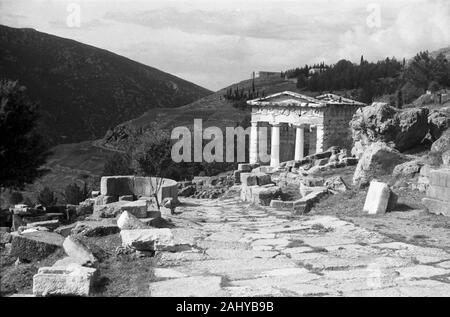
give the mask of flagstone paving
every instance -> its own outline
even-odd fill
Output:
[[[429,248],[396,241],[377,232],[367,230],[332,216],[307,215],[294,217],[285,211],[279,211],[266,207],[257,207],[241,203],[234,198],[223,200],[207,200],[185,199],[177,210],[182,214],[167,216],[175,225],[173,231],[176,239],[181,244],[190,244],[186,251],[170,253],[165,252],[158,255],[158,267],[155,271],[156,281],[150,283],[149,292],[151,296],[450,296],[450,254],[438,248]]]

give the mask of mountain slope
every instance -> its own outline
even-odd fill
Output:
[[[435,57],[441,53],[448,59],[450,59],[450,46],[448,47],[439,49],[439,50],[434,51],[429,54],[434,57]]]
[[[251,108],[241,109],[233,108],[233,103],[223,98],[226,92],[230,87],[234,89],[237,87],[246,91],[252,87],[252,80],[244,80],[229,87],[223,88],[215,93],[181,107],[171,109],[167,108],[153,109],[134,119],[123,123],[119,125],[107,133],[103,139],[99,143],[104,147],[119,150],[123,150],[128,142],[128,138],[134,131],[144,129],[152,124],[157,123],[159,127],[170,130],[175,127],[180,126],[192,127],[195,119],[202,119],[203,127],[214,126],[221,128],[223,132],[225,127],[234,127],[250,117]],[[296,92],[300,92],[295,83],[276,76],[267,78],[255,78],[255,89],[267,95],[288,90]],[[309,92],[301,91],[301,93],[312,95]]]
[[[30,98],[40,104],[42,116],[40,124],[40,128],[51,144],[77,142],[102,137],[106,131],[120,123],[136,117],[152,108],[164,107],[171,108],[188,104],[211,93],[210,91],[194,84],[169,74],[131,60],[108,51],[67,39],[29,29],[18,29],[0,25],[0,77],[15,80],[26,86]]]

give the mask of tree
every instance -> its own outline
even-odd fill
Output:
[[[0,85],[0,187],[7,188],[22,189],[26,183],[31,183],[46,171],[40,167],[45,163],[50,153],[42,137],[36,131],[37,121],[39,117],[36,105],[29,100],[25,93],[25,87],[19,85],[17,81],[1,80]]]
[[[131,160],[130,156],[126,154],[116,153],[108,159],[105,164],[102,176],[127,175],[131,175],[134,171],[131,167]]]
[[[45,186],[39,193],[37,199],[38,203],[43,205],[47,207],[56,205],[57,201],[57,199],[55,196],[54,192],[47,186]]]
[[[132,153],[132,161],[135,171],[139,175],[154,177],[155,182],[151,182],[152,191],[159,210],[161,202],[159,201],[158,194],[160,192],[163,182],[163,178],[168,176],[170,172],[170,168],[173,164],[171,157],[171,150],[172,142],[169,133],[156,125],[151,127],[144,133],[135,149]]]
[[[19,192],[15,191],[11,193],[9,198],[9,202],[11,205],[15,205],[20,203],[23,202],[24,198],[22,194]]]
[[[85,182],[83,188],[80,188],[77,184],[73,183],[74,184],[69,184],[65,189],[64,191],[64,195],[65,199],[68,204],[76,205],[87,198],[88,196],[88,192],[86,183]]]

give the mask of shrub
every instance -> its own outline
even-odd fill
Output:
[[[87,198],[89,194],[88,191],[86,183],[84,184],[83,188],[79,187],[77,184],[73,183],[74,184],[70,184],[65,188],[64,192],[64,196],[67,203],[70,204],[76,205]]]
[[[47,207],[48,206],[53,206],[57,203],[57,199],[53,191],[47,186],[45,186],[39,193],[37,199],[38,203],[43,205]]]

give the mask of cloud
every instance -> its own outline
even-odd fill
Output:
[[[270,39],[297,40],[301,39],[305,40],[314,33],[321,32],[343,30],[350,25],[352,20],[340,15],[314,16],[300,9],[295,12],[286,11],[282,6],[270,10],[264,9],[245,9],[203,10],[199,9],[183,11],[177,8],[167,7],[141,12],[124,13],[120,12],[107,12],[103,18],[125,23],[129,23],[141,25],[154,29],[176,29],[187,33],[198,34],[227,35],[246,37]]]
[[[420,51],[425,50],[431,51],[450,45],[450,3],[447,1],[431,1],[429,2],[418,2],[411,4],[405,4],[397,13],[396,19],[391,23],[385,23],[381,18],[381,28],[371,28],[366,25],[357,25],[347,31],[339,37],[338,46],[336,57],[357,60],[362,53],[369,59],[378,59],[384,56],[409,57]]]

